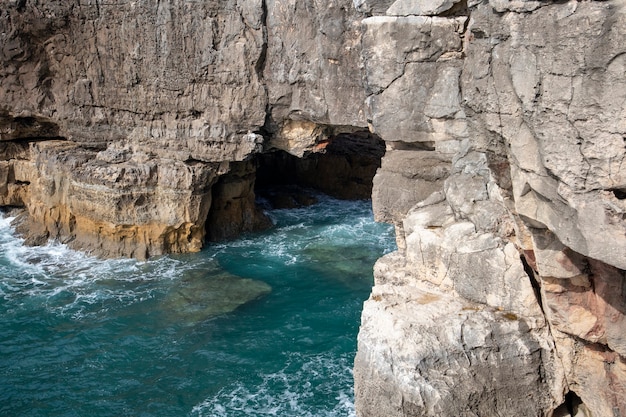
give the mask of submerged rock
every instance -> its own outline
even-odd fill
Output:
[[[624,1],[446,0],[292,0],[185,2],[180,0],[95,2],[0,1],[0,205],[27,207],[28,217],[20,230],[35,244],[53,238],[104,256],[145,256],[199,250],[207,236],[220,239],[267,223],[253,204],[257,154],[280,148],[285,156],[268,158],[261,167],[296,184],[334,189],[339,195],[363,198],[372,183],[375,218],[395,225],[399,251],[376,264],[376,288],[365,306],[355,371],[357,416],[550,416],[577,409],[590,416],[626,416],[626,342],[624,338],[626,286],[626,12]],[[172,315],[193,323],[233,309],[270,291],[262,282],[197,270],[181,281],[164,302]],[[384,148],[367,139],[384,139],[386,152],[374,181],[369,180],[377,165],[369,160]],[[326,253],[319,259],[345,256],[339,267],[349,271],[359,256]],[[358,150],[347,152],[341,139],[348,136]],[[418,293],[439,293],[440,303]],[[292,157],[311,156],[291,167]]]
[[[231,312],[243,305],[271,293],[271,286],[261,281],[240,277],[217,270],[194,270],[187,272],[183,278],[170,290],[163,301],[164,310],[171,320],[189,326],[193,326],[211,318]]]
[[[322,244],[318,245],[310,245],[303,249],[302,253],[313,261],[311,263],[313,269],[324,275],[336,275],[348,285],[357,282],[361,282],[363,278],[361,271],[364,264],[371,263],[371,257],[367,247],[360,246],[356,245],[343,247],[339,250],[335,247],[328,247]]]

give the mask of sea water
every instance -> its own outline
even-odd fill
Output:
[[[354,416],[352,368],[361,308],[372,286],[372,266],[379,256],[394,249],[393,230],[387,225],[374,223],[369,201],[345,202],[321,196],[318,204],[305,208],[269,211],[276,225],[271,230],[210,247],[197,254],[162,257],[145,262],[130,260],[100,260],[53,243],[40,247],[26,247],[13,232],[9,218],[0,218],[0,416],[173,416],[292,416],[297,417]]]

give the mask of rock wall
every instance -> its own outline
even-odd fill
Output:
[[[375,268],[376,285],[364,309],[355,368],[357,416],[626,416],[626,320],[626,205],[624,201],[626,130],[626,10],[623,2],[457,1],[396,1],[376,9],[382,2],[362,2],[374,15],[363,20],[363,54],[372,130],[387,141],[388,149],[374,182],[373,198],[377,219],[395,224],[399,250],[380,259]]]
[[[2,46],[0,76],[0,141],[30,142],[29,178],[16,178],[19,184],[30,183],[28,199],[24,200],[30,218],[23,229],[33,242],[53,237],[103,256],[134,256],[140,258],[163,253],[199,250],[205,237],[204,225],[211,203],[211,187],[218,177],[228,171],[230,161],[242,161],[262,148],[263,137],[256,132],[264,124],[267,100],[258,63],[264,59],[266,39],[261,2],[231,1],[192,3],[184,1],[52,2],[2,0],[0,28]],[[48,138],[63,139],[66,143],[47,143]]]
[[[626,42],[626,6],[623,1],[447,0],[224,0],[205,2],[174,0],[44,2],[39,0],[0,0],[0,205],[27,207],[20,228],[32,244],[54,238],[103,256],[145,256],[198,250],[206,239],[219,239],[268,224],[254,204],[255,155],[276,150],[302,157],[331,148],[334,139],[360,135],[366,128],[386,142],[387,151],[372,186],[376,219],[395,224],[399,251],[384,256],[375,266],[375,286],[364,308],[354,373],[357,416],[626,416]]]
[[[237,0],[194,2],[183,0],[158,0],[101,2],[97,0],[62,2],[0,0],[0,170],[0,206],[25,206],[29,212],[20,229],[32,244],[54,238],[101,256],[132,256],[141,258],[164,253],[198,251],[206,238],[219,239],[268,225],[254,204],[254,155],[269,149],[280,149],[299,156],[322,150],[333,136],[366,128],[365,95],[359,74],[360,16],[350,5],[291,1]],[[356,103],[345,107],[346,100]]]

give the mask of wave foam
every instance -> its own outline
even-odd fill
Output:
[[[38,303],[51,311],[61,314],[67,314],[77,317],[85,317],[101,313],[107,303],[113,302],[122,305],[127,305],[153,297],[155,291],[160,291],[159,285],[143,285],[147,282],[165,282],[179,279],[190,269],[212,266],[215,262],[211,259],[195,257],[191,263],[171,257],[163,257],[141,262],[131,259],[103,260],[75,250],[54,241],[42,246],[26,246],[23,239],[16,236],[11,225],[12,218],[0,216],[0,297],[7,299],[29,297],[32,302]],[[99,309],[91,307],[99,304],[103,305]]]
[[[262,375],[260,383],[256,386],[238,382],[226,387],[192,408],[191,416],[207,417],[259,416],[306,417],[355,417],[350,361],[347,357],[333,358],[329,354],[306,357],[299,353],[293,353],[283,369],[276,372]],[[329,401],[329,396],[333,396],[335,401]]]

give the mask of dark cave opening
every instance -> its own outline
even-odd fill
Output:
[[[271,227],[272,223],[256,203],[254,190],[255,176],[255,161],[231,162],[229,173],[221,176],[211,188],[211,203],[205,224],[205,236],[207,241],[220,241],[237,238],[241,233],[263,230]]]
[[[587,414],[585,412],[586,408],[581,398],[573,391],[569,391],[565,396],[564,402],[560,406],[556,408],[553,414],[553,417],[557,417],[580,416],[579,412],[586,416]]]
[[[307,206],[318,202],[314,193],[319,192],[340,199],[350,200],[371,199],[373,178],[381,164],[381,159],[385,152],[385,142],[377,136],[365,130],[355,132],[338,134],[330,137],[323,150],[306,154],[302,159],[281,150],[275,150],[257,155],[251,160],[231,163],[229,172],[221,176],[211,188],[211,201],[205,224],[205,241],[222,241],[236,238],[243,233],[263,230],[273,226],[270,220],[261,208],[291,208]]]
[[[618,200],[622,200],[626,199],[626,189],[623,189],[618,188],[610,190]]]
[[[364,130],[350,133],[342,133],[330,137],[328,143],[321,152],[308,153],[302,159],[281,150],[277,150],[259,155],[258,154],[255,193],[265,199],[272,207],[281,208],[304,206],[314,203],[316,199],[306,190],[315,190],[339,199],[354,200],[371,198],[373,178],[381,163],[381,159],[385,152],[385,142],[368,131]]]
[[[529,278],[532,287],[538,304],[543,312],[543,301],[541,295],[541,287],[540,282],[538,278],[538,273],[536,270],[536,261],[534,251],[526,250],[520,255],[520,259],[522,263],[524,270]],[[531,266],[531,262],[533,266],[535,267]]]

